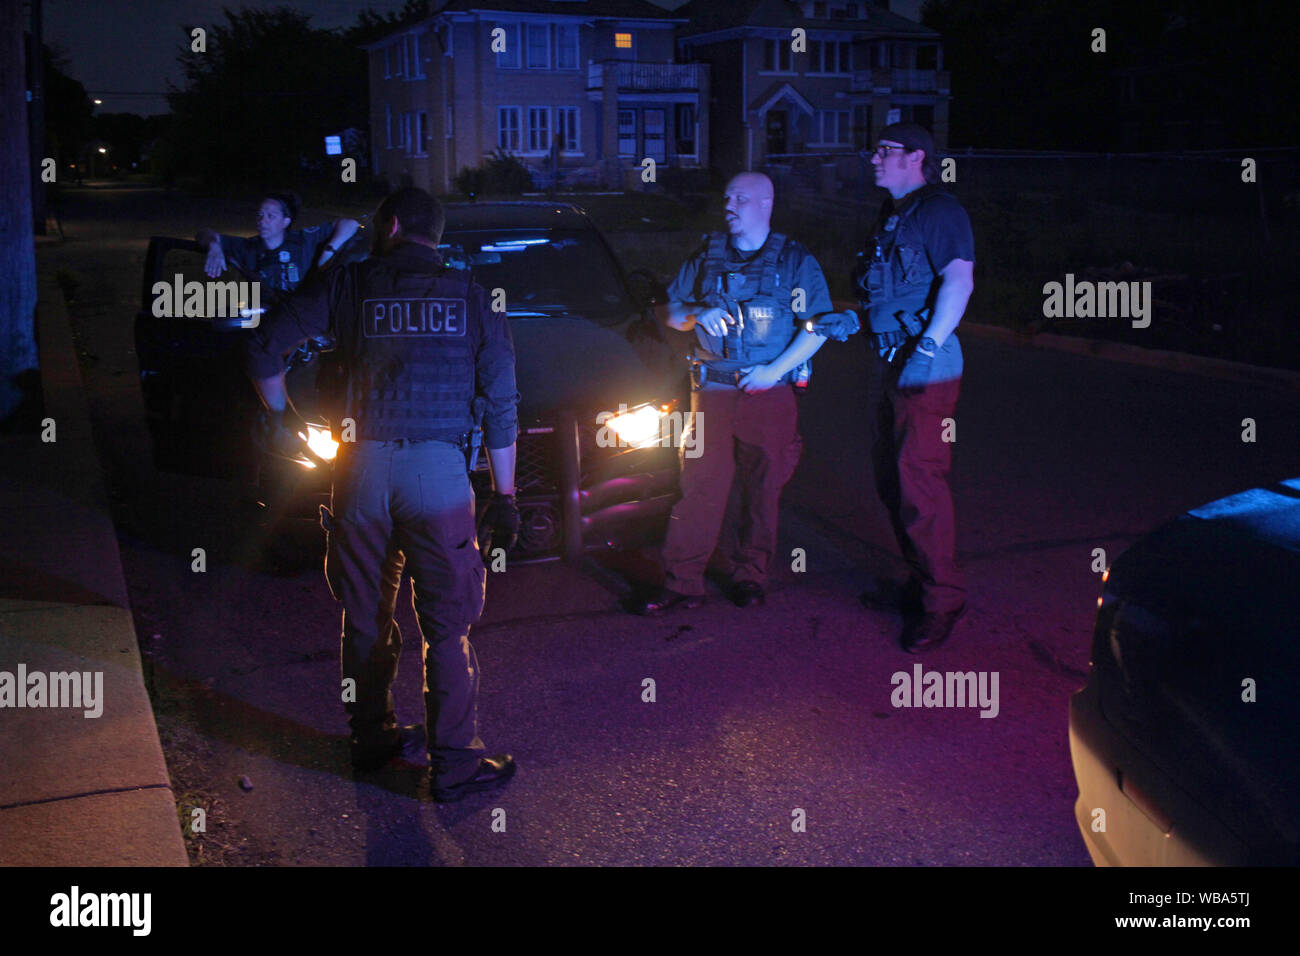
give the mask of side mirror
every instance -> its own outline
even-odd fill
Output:
[[[665,286],[654,273],[647,269],[642,268],[627,274],[627,281],[629,292],[634,302],[642,309],[647,309],[666,304],[667,300],[667,291]]]

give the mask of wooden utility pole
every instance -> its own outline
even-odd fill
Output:
[[[45,108],[42,0],[28,0],[31,10],[30,21],[27,74],[31,98],[28,111],[29,121],[30,156],[33,220],[35,234],[44,235],[46,231],[46,187],[41,175],[41,163],[45,155]]]
[[[26,92],[23,0],[0,0],[0,182],[6,185],[0,192],[0,303],[0,391],[0,423],[9,419],[24,399],[23,385],[39,365],[35,337],[35,311],[37,294],[32,215],[30,162]]]

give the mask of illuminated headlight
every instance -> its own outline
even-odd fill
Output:
[[[651,405],[644,405],[610,418],[605,422],[621,441],[632,447],[637,447],[658,442],[661,437],[661,420],[664,414],[658,407]]]
[[[307,447],[312,455],[324,462],[332,462],[336,456],[339,445],[333,438],[329,429],[314,425],[308,424],[305,438]],[[307,468],[313,468],[317,467],[317,462],[306,456],[300,456],[294,459],[297,463]],[[304,437],[300,431],[299,437]]]

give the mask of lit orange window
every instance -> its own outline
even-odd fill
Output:
[[[615,45],[617,49],[632,49],[632,35],[629,33],[615,33]]]

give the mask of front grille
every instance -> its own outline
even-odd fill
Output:
[[[558,495],[559,487],[558,458],[555,433],[531,434],[522,433],[518,436],[517,447],[516,484],[518,496]]]

